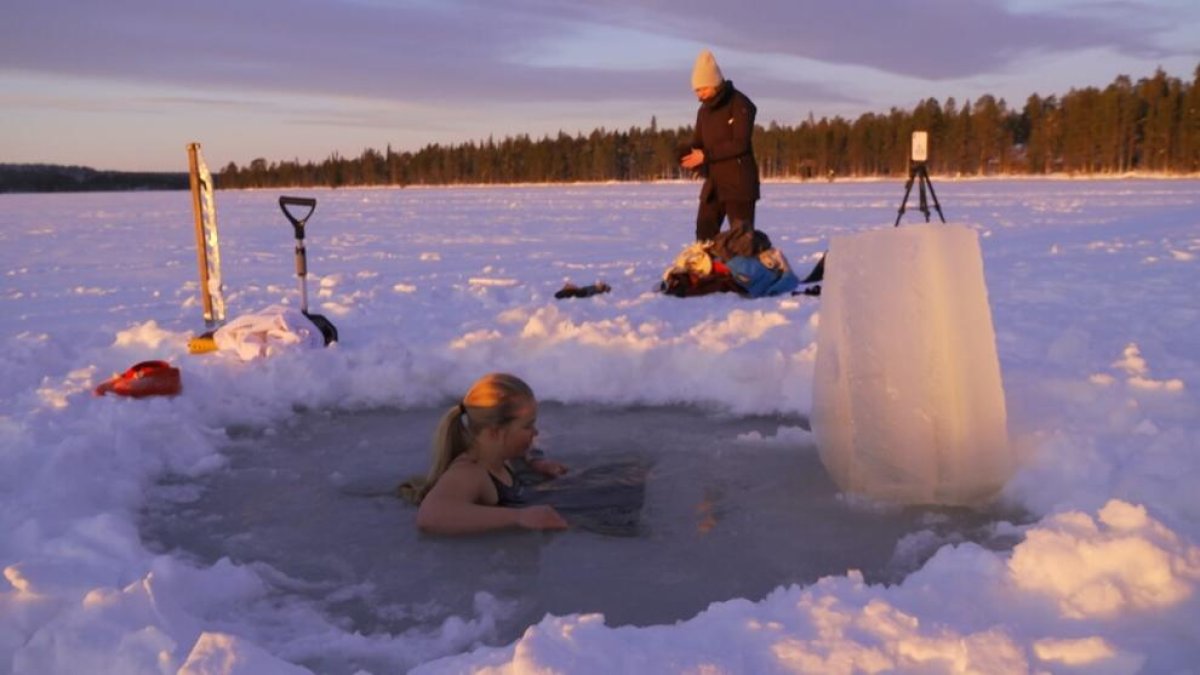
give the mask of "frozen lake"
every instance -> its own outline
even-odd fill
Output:
[[[1181,672],[1195,664],[1200,597],[1199,388],[1200,180],[955,181],[933,176],[946,217],[979,233],[1013,442],[1024,461],[996,511],[880,510],[836,494],[806,430],[821,298],[667,297],[654,291],[663,271],[691,236],[698,184],[601,185],[218,192],[230,316],[297,301],[290,228],[277,208],[280,193],[317,198],[308,233],[310,301],[343,335],[338,346],[243,362],[230,354],[190,355],[186,344],[202,327],[188,193],[0,195],[0,304],[7,318],[0,331],[0,671],[153,673],[230,659],[253,673],[332,672],[458,672],[488,666],[594,673],[637,671],[795,672],[848,663],[894,670]],[[530,382],[542,403],[542,446],[586,477],[613,466],[646,470],[633,528],[580,526],[559,535],[517,533],[454,541],[418,536],[414,508],[388,495],[396,481],[425,469],[435,416],[482,373],[512,371]],[[807,270],[835,235],[891,227],[904,189],[899,182],[766,184],[758,222],[798,269]],[[92,396],[95,384],[143,359],[168,359],[184,373],[181,397],[135,401]],[[584,283],[609,282],[611,294],[555,301],[563,282]]]

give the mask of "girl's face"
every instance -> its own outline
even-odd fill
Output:
[[[503,427],[504,456],[510,458],[517,458],[525,455],[538,433],[536,425],[538,408],[536,400],[530,399],[526,404],[518,408],[518,416]]]

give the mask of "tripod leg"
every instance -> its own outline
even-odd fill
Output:
[[[898,226],[906,208],[906,204],[909,197],[916,173],[911,171],[905,186],[905,191],[898,212],[894,227]]]
[[[936,195],[932,182],[926,177],[930,193],[932,197],[933,203],[936,210],[942,223],[946,222]]]
[[[926,193],[927,178],[923,171],[919,179],[919,209],[923,214],[926,222],[930,222],[930,211],[927,200]]]

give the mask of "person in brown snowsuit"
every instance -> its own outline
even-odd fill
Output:
[[[752,251],[756,201],[761,197],[758,169],[752,146],[756,107],[748,97],[736,89],[731,81],[725,79],[711,52],[704,49],[697,58],[692,73],[692,86],[700,102],[690,150],[681,153],[680,166],[700,173],[704,178],[696,222],[696,240],[703,241],[716,239],[724,220],[728,218],[730,231],[726,243],[733,254],[746,255]]]

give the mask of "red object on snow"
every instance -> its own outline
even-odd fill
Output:
[[[153,360],[137,363],[122,374],[117,375],[96,387],[94,394],[100,396],[110,393],[135,398],[141,398],[151,396],[171,396],[178,395],[182,389],[180,369],[171,366],[167,361]]]

